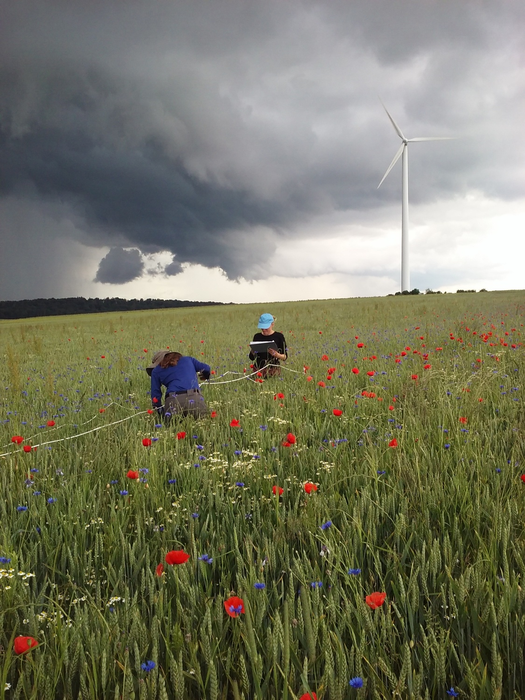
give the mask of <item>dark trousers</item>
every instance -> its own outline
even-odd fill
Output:
[[[168,420],[173,416],[183,416],[190,415],[198,418],[206,416],[210,413],[203,396],[198,389],[193,389],[183,394],[167,394],[164,407],[164,417]]]

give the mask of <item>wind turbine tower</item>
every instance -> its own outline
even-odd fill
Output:
[[[410,291],[409,254],[408,225],[408,144],[414,142],[442,140],[449,140],[455,137],[419,137],[407,139],[397,124],[384,105],[383,106],[397,134],[400,138],[402,143],[395,156],[378,186],[379,188],[398,160],[402,155],[402,229],[401,252],[401,291]]]

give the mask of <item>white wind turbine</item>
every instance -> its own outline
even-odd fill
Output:
[[[401,291],[409,291],[410,279],[409,271],[408,238],[408,143],[425,141],[446,140],[452,139],[455,137],[419,137],[408,139],[406,138],[397,124],[384,105],[383,106],[396,132],[402,141],[401,145],[390,165],[378,186],[379,188],[402,154],[402,231],[401,254]]]

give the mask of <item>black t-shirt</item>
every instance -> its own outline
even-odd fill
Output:
[[[275,341],[279,353],[288,355],[287,351],[286,342],[283,334],[274,330],[274,333],[270,335],[265,335],[261,333],[256,333],[253,338],[253,341]],[[273,357],[267,353],[259,353],[256,355],[251,350],[249,355],[250,359],[255,361],[254,364],[259,369],[269,363],[274,364],[279,364],[279,359]]]

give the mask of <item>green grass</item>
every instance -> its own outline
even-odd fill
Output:
[[[523,515],[524,483],[523,327],[525,306],[522,292],[500,292],[197,308],[0,322],[0,490],[0,556],[12,561],[0,565],[0,697],[45,699],[294,699],[311,690],[321,700],[361,698],[445,698],[451,686],[463,698],[520,698],[525,684],[525,556]],[[209,363],[215,373],[202,390],[216,417],[162,426],[150,415],[149,380],[144,369],[155,350],[169,346]],[[281,377],[258,383],[249,379],[248,345],[261,312],[272,311],[291,351]],[[191,559],[156,575],[156,566],[174,549],[185,549]],[[13,638],[32,635],[40,645],[21,657],[13,654]],[[227,616],[223,603],[231,594],[242,597],[246,611],[235,619]],[[373,591],[386,592],[385,604],[371,611],[364,599]],[[364,688],[351,689],[349,679],[361,676]],[[141,482],[126,479],[129,470],[140,470]],[[297,436],[296,445],[283,447],[288,432]],[[319,490],[306,495],[304,482],[315,482]],[[149,659],[156,663],[152,672],[140,668]],[[154,438],[151,448],[142,446],[143,437]],[[281,497],[272,494],[273,485],[285,489]],[[21,446],[10,441],[16,434],[25,438]],[[25,454],[23,444],[40,446]]]

